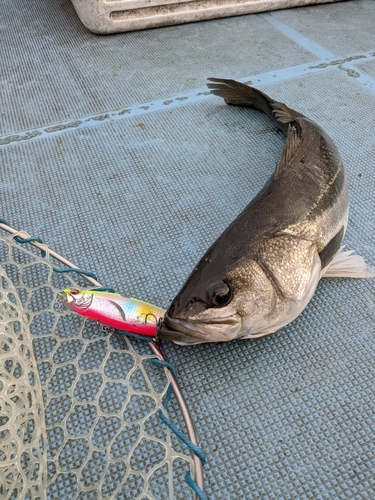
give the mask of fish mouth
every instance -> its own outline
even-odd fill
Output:
[[[180,344],[192,344],[212,342],[218,342],[231,340],[236,337],[240,329],[240,323],[236,315],[231,317],[212,320],[204,324],[200,321],[189,321],[176,318],[171,318],[167,313],[158,328],[158,337]]]

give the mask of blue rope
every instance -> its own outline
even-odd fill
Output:
[[[167,367],[173,374],[176,378],[177,376],[177,371],[173,364],[170,363],[164,360],[160,360],[159,358],[153,358],[150,360],[154,363],[152,364],[156,364]]]
[[[148,341],[152,340],[152,337],[125,331],[116,329],[115,332],[116,333],[123,336],[128,336],[133,338],[137,340]]]
[[[185,476],[185,480],[188,485],[196,494],[199,499],[200,500],[208,500],[208,498],[206,495],[192,478],[191,477],[190,472],[189,470]]]
[[[44,242],[40,239],[42,238],[36,237],[22,238],[18,236],[15,236],[14,239],[17,243],[22,244],[24,244],[36,241],[42,244],[44,244]],[[43,250],[41,250],[41,256],[44,258],[46,256],[46,252]]]
[[[163,414],[161,410],[159,412],[159,417],[172,431],[181,441],[199,457],[203,466],[206,461],[206,457],[204,452],[201,448],[190,441],[167,417]],[[163,405],[164,407],[164,402]]]
[[[195,454],[199,457],[203,466],[205,465],[206,459],[204,451],[198,446],[193,443],[165,416],[160,409],[158,415],[164,424],[168,426],[173,433]],[[196,494],[199,500],[208,500],[206,495],[194,480],[191,478],[190,471],[188,471],[185,477],[186,482],[193,490]],[[175,367],[170,363],[156,358],[151,358],[152,363],[166,367],[177,377],[177,373]],[[166,408],[169,402],[173,389],[172,384],[169,384],[165,397],[162,403],[163,407]]]
[[[15,236],[14,239],[17,242],[21,244],[29,243],[32,242],[36,241],[42,244],[43,244],[43,240],[42,242],[41,238],[37,237],[22,238],[18,236]]]
[[[24,244],[36,241],[42,244],[44,244],[44,242],[38,237],[20,238],[22,237],[16,236],[15,235],[14,239],[17,243],[22,244]],[[6,225],[10,227],[9,223],[8,222],[1,218],[0,219],[0,223]],[[43,258],[44,257],[46,256],[46,252],[43,250],[41,250],[41,254]]]
[[[92,289],[92,291],[107,291],[111,293],[116,293],[114,289],[110,287],[102,287],[98,288]]]
[[[93,273],[90,271],[78,269],[69,268],[61,269],[57,268],[53,268],[53,271],[57,273],[65,273],[72,272],[88,276],[93,278],[93,279],[97,280],[97,276]]]

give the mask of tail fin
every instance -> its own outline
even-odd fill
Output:
[[[208,80],[216,83],[208,83],[207,86],[211,89],[211,93],[223,98],[227,104],[234,105],[251,107],[267,114],[271,114],[273,110],[269,103],[275,102],[262,92],[245,84],[232,80],[209,78]]]
[[[367,264],[361,256],[357,255],[353,255],[354,250],[343,252],[344,247],[341,247],[339,251],[338,251],[329,265],[323,272],[322,278],[332,277],[331,278],[343,277],[352,278],[368,278],[375,277],[375,268]]]
[[[294,125],[299,132],[299,125],[297,119],[301,115],[295,111],[289,108],[284,104],[275,101],[259,90],[242,83],[232,80],[209,78],[208,80],[215,83],[208,83],[207,85],[211,90],[212,94],[222,97],[227,104],[241,106],[249,107],[265,113],[272,119],[277,122],[278,127],[287,135],[288,130],[288,124]]]

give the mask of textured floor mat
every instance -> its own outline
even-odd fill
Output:
[[[104,284],[166,308],[202,254],[267,181],[280,157],[284,140],[262,114],[228,106],[203,88],[207,77],[233,77],[249,82],[318,122],[335,140],[346,165],[350,189],[350,216],[344,243],[375,266],[375,185],[373,123],[375,104],[375,36],[372,28],[375,6],[370,0],[351,1],[101,38],[83,30],[68,1],[34,2],[34,16],[19,38],[5,37],[12,53],[6,60],[1,152],[1,216],[14,226],[44,239],[54,249],[82,267],[96,272]],[[263,499],[369,499],[375,496],[374,376],[375,320],[374,280],[323,280],[307,309],[289,326],[264,339],[185,347],[161,343],[167,357],[178,368],[180,384],[191,410],[201,443],[207,454],[205,477],[208,497],[212,500]],[[6,1],[7,31],[29,12],[24,4]],[[61,351],[61,361],[69,363],[69,352]],[[117,384],[107,394],[115,400]]]

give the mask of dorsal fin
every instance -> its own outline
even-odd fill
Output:
[[[274,101],[275,102],[270,102],[270,105],[273,110],[273,114],[276,118],[279,123],[287,124],[291,124],[295,126],[299,135],[301,134],[301,127],[298,119],[301,115],[283,103]]]
[[[294,155],[296,151],[301,143],[301,137],[296,126],[289,123],[288,128],[287,135],[281,159],[279,164],[276,170],[275,175],[282,171]]]
[[[295,112],[283,103],[274,101],[270,103],[270,105],[273,109],[273,113],[276,117],[279,122],[284,123],[289,123],[296,122],[297,116]]]

